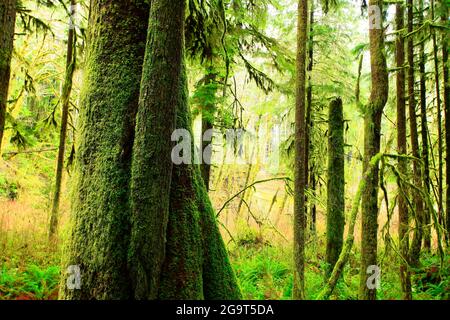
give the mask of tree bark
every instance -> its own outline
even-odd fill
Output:
[[[0,31],[1,29],[0,38],[0,156],[1,158],[2,144],[6,119],[6,112],[11,69],[11,61],[13,50],[13,45],[16,14],[16,0],[4,0],[0,5]]]
[[[132,232],[130,242],[129,264],[135,299],[153,299],[157,297],[159,285],[159,278],[165,255],[166,232],[169,214],[171,180],[172,174],[172,165],[171,152],[174,146],[170,139],[176,127],[176,107],[179,102],[180,81],[184,46],[184,22],[185,0],[172,1],[166,0],[158,0],[151,3],[146,53],[143,67],[139,106],[136,121],[136,134],[133,150],[131,189],[131,199],[132,211],[131,222]]]
[[[363,171],[366,172],[369,168],[369,162],[380,150],[381,128],[381,123],[383,110],[387,101],[389,88],[387,66],[384,45],[384,33],[382,17],[377,17],[380,21],[380,25],[372,26],[369,31],[370,50],[371,60],[371,79],[372,85],[370,97],[365,113],[364,156]],[[367,271],[369,267],[377,264],[378,198],[378,168],[375,168],[374,173],[368,177],[367,186],[362,195],[362,243],[360,281],[360,289],[359,298],[363,300],[376,300],[376,288],[370,289],[367,284],[368,276]],[[379,7],[379,13],[381,13],[383,0],[370,0],[369,6]],[[376,11],[371,14],[378,14]],[[374,18],[369,15],[369,19]]]
[[[405,85],[405,45],[403,32],[397,34],[396,41],[396,65],[398,69],[396,77],[396,90],[397,98],[396,102],[397,108],[397,150],[399,155],[407,155],[406,105],[405,96],[406,98]],[[403,299],[408,300],[412,300],[411,285],[411,279],[408,267],[409,258],[408,254],[409,250],[409,215],[405,191],[405,187],[399,190],[398,206],[399,222],[398,229],[400,248],[400,253],[405,261],[401,261],[400,268],[400,276],[403,295]],[[396,4],[396,28],[399,33],[404,27],[404,13],[403,4]],[[398,169],[401,174],[407,175],[407,160],[401,157],[398,160]]]
[[[426,98],[426,82],[425,65],[426,61],[425,52],[425,44],[424,37],[420,36],[419,56],[420,86],[420,99],[421,121],[421,128],[422,148],[421,157],[423,161],[423,175],[425,190],[430,194],[430,185],[429,154],[428,131]],[[424,220],[423,218],[424,226],[423,230],[424,244],[424,249],[431,250],[431,230],[429,226],[431,219],[429,210],[424,206]],[[418,18],[419,27],[423,25],[423,13],[424,7],[423,0],[419,0],[419,20]]]
[[[438,135],[438,182],[437,180],[438,188],[438,210],[439,222],[442,223],[444,222],[443,217],[443,159],[444,150],[443,143],[442,120],[442,104],[440,92],[439,62],[438,57],[438,48],[437,44],[436,31],[432,29],[432,38],[433,52],[435,84],[436,88],[437,127]],[[434,0],[431,0],[431,20],[434,21],[435,15],[435,4]]]
[[[412,35],[408,37],[407,43],[408,69],[407,79],[408,83],[408,101],[410,124],[411,148],[412,156],[419,159],[420,158],[418,136],[416,112],[416,106],[414,85],[415,81],[414,72],[414,48],[413,37]],[[413,190],[414,207],[416,226],[414,230],[414,234],[410,250],[410,254],[411,264],[417,266],[419,262],[420,253],[423,236],[422,228],[423,224],[424,210],[424,204],[420,192]],[[420,164],[418,161],[413,161],[413,180],[416,187],[420,189],[422,188],[422,172]],[[407,0],[407,26],[408,34],[413,33],[413,0]]]
[[[297,44],[297,60],[296,65],[297,69],[296,84],[295,147],[295,179],[294,183],[295,187],[294,208],[294,281],[293,298],[301,300],[305,298],[304,270],[305,266],[305,238],[306,224],[305,201],[305,194],[306,182],[305,171],[306,161],[305,157],[306,139],[305,135],[306,129],[305,113],[306,109],[306,99],[305,95],[306,75],[307,34],[308,18],[308,0],[298,0],[298,7]]]
[[[76,46],[75,28],[72,24],[73,17],[71,15],[69,27],[66,60],[66,72],[61,100],[62,104],[62,110],[59,145],[56,169],[55,189],[54,190],[51,217],[49,229],[49,239],[53,241],[57,231],[59,216],[59,211],[61,187],[64,163],[64,159],[69,112],[70,98],[72,87],[72,83],[76,60],[76,54],[75,50]],[[76,0],[71,0],[71,10],[75,10]],[[74,15],[75,11],[71,11],[70,14]]]
[[[446,153],[446,183],[447,187],[446,192],[446,233],[447,243],[450,243],[450,186],[450,164],[450,95],[449,71],[448,62],[448,32],[443,32],[442,35],[443,78],[444,86],[444,99],[445,125],[445,131]],[[448,3],[443,0],[441,2],[442,9],[441,7],[441,20],[445,26],[448,24]]]
[[[65,284],[70,275],[64,274],[61,284],[61,297],[67,299],[130,299],[132,291],[127,264],[130,229],[129,183],[131,172],[132,143],[134,135],[134,125],[139,96],[139,86],[145,49],[145,38],[148,22],[148,7],[144,1],[118,0],[92,0],[91,5],[85,75],[80,112],[80,122],[77,152],[74,194],[72,209],[70,238],[64,259],[63,270],[72,265],[79,265],[82,278],[81,290],[70,290]]]
[[[336,98],[330,103],[328,125],[328,173],[327,192],[327,209],[326,234],[327,238],[326,255],[327,268],[326,273],[327,279],[330,275],[342,251],[345,220],[344,214],[345,206],[345,190],[344,159],[344,125],[342,99]]]

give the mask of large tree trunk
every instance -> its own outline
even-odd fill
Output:
[[[165,254],[166,232],[169,214],[171,180],[172,174],[172,165],[171,152],[174,145],[171,141],[172,134],[176,128],[176,108],[180,98],[177,94],[180,90],[181,69],[184,46],[184,22],[185,0],[172,1],[160,0],[151,3],[146,53],[143,69],[141,86],[139,107],[136,120],[136,137],[134,142],[131,187],[132,219],[132,228],[129,263],[135,299],[156,298],[158,293],[159,279]]]
[[[136,138],[134,143],[131,186],[132,228],[129,253],[129,266],[133,292],[132,297],[139,299],[237,299],[241,297],[215,218],[198,166],[193,163],[192,150],[193,152],[191,121],[188,106],[187,81],[184,66],[184,34],[185,0],[153,0],[151,5],[146,55],[144,63],[139,107],[136,125]],[[172,134],[175,128],[185,130],[190,133],[191,143],[191,163],[185,163],[172,165]]]
[[[379,25],[372,26],[369,31],[371,63],[371,79],[372,85],[370,98],[366,110],[365,118],[364,151],[364,158],[363,171],[367,172],[370,160],[380,151],[381,127],[382,113],[388,97],[389,86],[384,44],[384,35],[381,15],[376,18],[380,21]],[[376,168],[374,174],[368,177],[367,186],[362,196],[362,240],[361,244],[362,248],[360,278],[360,291],[359,298],[365,300],[372,300],[376,299],[376,288],[369,288],[367,282],[369,275],[367,273],[369,266],[377,265],[377,238],[378,224],[377,220],[378,214],[378,168]],[[378,7],[381,14],[383,0],[370,0],[369,6]],[[368,19],[374,19],[371,15]],[[376,11],[371,14],[377,14]]]
[[[50,240],[53,240],[57,230],[58,225],[58,221],[62,176],[64,164],[64,159],[69,112],[70,98],[72,87],[73,76],[75,68],[76,56],[75,49],[76,45],[75,28],[72,24],[73,16],[68,18],[72,20],[69,25],[68,40],[66,58],[66,72],[61,100],[62,104],[62,110],[59,145],[56,169],[55,190],[54,189],[51,217],[49,229],[49,236]],[[76,0],[71,0],[71,10],[75,10]],[[74,15],[76,13],[71,11],[70,14]]]
[[[405,61],[405,45],[403,33],[398,33],[396,39],[396,65],[398,69],[397,74],[396,90],[397,98],[397,149],[399,155],[407,155],[406,109],[405,93],[405,71],[404,67]],[[400,251],[403,259],[400,265],[400,276],[404,300],[412,300],[410,271],[408,269],[409,235],[408,231],[409,227],[409,219],[408,208],[406,198],[406,188],[402,188],[399,192],[398,206],[399,220],[398,230],[400,245]],[[402,4],[396,4],[396,27],[397,31],[404,29],[404,10]],[[405,158],[398,158],[398,171],[404,175],[407,175],[407,163]]]
[[[13,43],[15,26],[16,12],[16,0],[3,0],[0,4],[0,82],[0,156],[1,158],[2,143],[4,132],[6,117],[6,111],[9,85],[11,68],[11,61],[13,49]]]
[[[429,194],[431,181],[430,181],[429,158],[428,128],[427,119],[426,92],[426,82],[425,65],[426,61],[425,52],[425,40],[423,36],[420,39],[419,55],[420,87],[420,99],[421,121],[422,155],[423,164],[424,173],[423,171],[425,189]],[[429,250],[431,247],[431,230],[429,226],[431,219],[429,209],[424,208],[424,220],[423,218],[424,226],[423,230],[424,244],[424,248]],[[419,26],[422,26],[423,22],[423,13],[424,7],[423,0],[419,0]]]
[[[127,261],[130,232],[129,182],[135,117],[138,103],[140,82],[145,48],[145,38],[148,22],[148,7],[144,1],[118,0],[110,0],[104,1],[92,0],[91,7],[88,39],[89,43],[82,97],[80,119],[75,182],[70,238],[64,263],[64,269],[71,265],[77,265],[81,268],[82,285],[80,290],[69,290],[66,285],[67,274],[63,277],[61,289],[62,297],[68,299],[130,299],[132,290],[128,273]]]
[[[344,156],[344,125],[342,99],[338,98],[330,102],[328,125],[328,170],[327,193],[327,212],[326,233],[327,237],[326,256],[327,268],[326,273],[327,279],[330,275],[342,251],[345,220],[344,214],[345,206],[345,193]]]
[[[305,239],[306,223],[305,200],[305,189],[306,185],[305,168],[306,163],[305,158],[306,139],[305,135],[306,129],[305,113],[306,105],[305,93],[306,75],[306,53],[308,17],[308,0],[298,0],[298,7],[297,44],[297,60],[296,93],[295,138],[295,179],[294,183],[295,187],[294,208],[294,284],[293,295],[294,299],[305,299],[305,293],[304,273],[305,263]]]
[[[413,37],[409,36],[407,42],[408,68],[407,82],[408,80],[408,98],[410,125],[411,146],[412,156],[416,158],[420,158],[418,137],[415,94],[414,85],[415,80],[414,73],[414,48]],[[416,226],[410,250],[411,265],[418,265],[423,235],[422,228],[423,224],[424,210],[424,204],[420,192],[413,190],[414,206]],[[422,188],[422,172],[420,164],[418,161],[413,161],[413,176],[414,183],[417,188]],[[408,35],[413,32],[413,0],[407,0],[407,25]]]

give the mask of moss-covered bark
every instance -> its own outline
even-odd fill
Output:
[[[172,151],[171,135],[174,129],[185,129],[192,134],[190,112],[188,108],[187,80],[184,68],[184,0],[154,0],[151,8],[146,58],[144,66],[134,148],[132,178],[132,235],[129,254],[129,263],[133,285],[133,297],[139,299],[239,299],[241,295],[223,243],[198,165],[192,163],[188,164],[172,165],[171,155]]]
[[[345,220],[344,216],[345,204],[345,189],[344,162],[344,124],[342,99],[336,98],[330,103],[328,125],[328,164],[327,199],[326,234],[327,238],[326,255],[327,268],[326,277],[330,275],[332,270],[338,259],[342,249]]]
[[[133,151],[131,190],[132,213],[131,222],[132,230],[129,257],[129,264],[135,299],[157,298],[159,278],[165,253],[166,232],[169,214],[170,194],[172,167],[171,151],[174,145],[170,139],[175,128],[176,118],[176,107],[179,102],[180,97],[178,93],[181,89],[181,67],[184,43],[184,22],[185,0],[155,0],[151,5],[145,58],[142,75],[139,107],[136,122],[136,134]]]
[[[429,156],[429,135],[427,114],[426,87],[426,73],[425,66],[426,62],[425,49],[425,38],[423,34],[420,34],[419,41],[420,41],[419,50],[419,66],[420,78],[419,76],[420,98],[421,140],[422,141],[421,158],[423,162],[423,183],[426,191],[430,193],[431,186]],[[425,205],[423,220],[424,225],[423,230],[423,241],[424,249],[431,250],[431,227],[430,229],[431,215],[430,210]],[[422,26],[424,22],[424,0],[419,0],[419,15],[418,22],[419,26]]]
[[[409,36],[407,42],[408,70],[407,78],[408,84],[408,101],[411,147],[411,152],[413,157],[420,158],[418,136],[416,109],[415,89],[414,54],[414,48],[413,37]],[[420,252],[422,245],[423,234],[422,230],[424,213],[424,204],[420,192],[414,190],[413,193],[416,228],[415,228],[410,250],[410,254],[411,264],[416,266],[419,264]],[[417,161],[413,161],[413,176],[414,184],[418,189],[422,189],[422,172],[420,163]],[[410,35],[414,29],[413,21],[414,13],[413,0],[407,0],[407,30]]]
[[[145,38],[148,20],[148,7],[143,1],[119,0],[94,1],[91,4],[89,27],[87,63],[82,95],[77,153],[75,185],[73,199],[70,239],[66,251],[63,266],[64,270],[70,265],[79,265],[81,270],[82,285],[80,290],[69,290],[66,286],[66,280],[68,275],[64,274],[61,285],[61,297],[67,299],[126,299],[130,297],[131,289],[128,274],[127,262],[130,228],[129,188],[130,170],[135,117],[139,95],[139,85],[145,46]]]
[[[396,76],[396,95],[397,117],[397,149],[399,155],[407,155],[407,133],[406,128],[405,71],[404,67],[405,61],[405,43],[403,33],[398,33],[396,39],[396,63],[398,70]],[[403,298],[407,300],[412,299],[410,273],[408,269],[409,253],[409,215],[406,197],[406,188],[402,188],[399,192],[398,205],[399,222],[398,227],[398,231],[402,260],[400,264],[400,277],[403,294]],[[404,26],[404,10],[402,4],[396,4],[396,30],[403,30]],[[407,175],[407,160],[399,156],[398,163],[398,169],[401,174]]]
[[[373,27],[369,31],[371,63],[371,80],[372,85],[370,98],[366,108],[364,128],[364,156],[363,171],[366,172],[369,167],[369,162],[380,150],[381,128],[382,113],[388,97],[389,86],[388,81],[388,76],[384,44],[384,30],[382,25]],[[362,196],[362,209],[361,248],[360,290],[359,298],[365,300],[372,300],[376,299],[376,289],[369,289],[367,285],[367,280],[368,276],[367,271],[368,267],[377,264],[378,198],[378,168],[375,168],[374,174],[367,177],[367,186]],[[369,6],[379,6],[379,12],[382,12],[382,0],[370,0]]]
[[[161,275],[161,284],[159,292],[159,299],[202,299],[213,300],[240,299],[241,295],[217,224],[214,212],[198,165],[188,164],[181,164],[173,167],[170,197],[170,210],[167,234],[166,254]],[[177,128],[183,128],[192,133],[190,112],[188,108],[187,97],[187,84],[185,75],[183,74],[180,93],[181,97],[177,110]]]
[[[306,94],[305,90],[306,84],[306,64],[307,50],[306,46],[307,42],[308,10],[308,0],[298,0],[297,44],[297,60],[296,65],[297,69],[296,82],[295,145],[295,176],[294,183],[295,187],[294,208],[294,282],[293,295],[294,299],[304,299],[305,295],[304,273],[305,263],[305,239],[306,223],[305,192],[306,184],[305,169],[306,163],[305,159],[306,137],[306,122],[305,118],[306,106]]]
[[[6,118],[6,111],[9,85],[11,68],[11,61],[13,49],[13,43],[15,26],[16,12],[16,0],[3,0],[0,4],[0,82],[0,155],[1,157],[2,143]]]

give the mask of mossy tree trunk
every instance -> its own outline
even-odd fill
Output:
[[[91,5],[88,39],[88,48],[82,96],[77,154],[75,183],[72,210],[70,238],[66,251],[63,265],[64,269],[71,265],[79,265],[82,278],[81,290],[69,290],[66,286],[67,274],[63,277],[61,285],[61,297],[67,299],[129,299],[132,291],[128,274],[127,261],[130,231],[129,183],[135,120],[139,96],[139,86],[145,49],[145,38],[148,21],[148,7],[144,1],[118,0],[92,0]]]
[[[6,118],[6,111],[11,69],[11,61],[13,49],[13,44],[16,15],[16,0],[3,0],[0,4],[0,82],[0,156],[1,158],[2,142],[4,133]]]
[[[403,33],[398,33],[396,37],[396,65],[398,69],[396,76],[396,91],[397,121],[397,149],[399,155],[407,155],[406,105],[405,96],[406,98],[405,85],[405,43]],[[412,300],[411,287],[411,281],[408,263],[409,259],[408,253],[409,251],[409,215],[406,197],[406,188],[402,188],[399,192],[398,205],[399,222],[398,226],[398,230],[400,245],[400,250],[403,260],[400,265],[400,278],[402,287],[403,297],[406,300]],[[396,30],[399,31],[404,28],[404,11],[403,4],[396,4]],[[398,169],[401,174],[407,175],[407,160],[401,157],[398,160]]]
[[[389,88],[387,67],[384,44],[384,30],[381,16],[377,19],[381,20],[379,24],[371,27],[369,33],[371,64],[371,80],[372,85],[370,97],[365,113],[364,148],[364,155],[363,172],[368,170],[369,162],[380,150],[381,128],[381,122],[384,107],[387,101]],[[372,300],[376,299],[376,288],[370,288],[367,284],[367,280],[369,276],[367,273],[369,266],[377,265],[378,198],[378,168],[376,168],[374,174],[368,177],[367,186],[362,195],[362,239],[361,243],[362,249],[361,255],[360,286],[359,298],[363,300]],[[377,6],[380,14],[382,11],[383,0],[370,0],[368,6]]]
[[[415,82],[414,69],[414,48],[413,37],[409,36],[407,42],[408,70],[407,78],[408,84],[408,102],[410,125],[410,130],[411,148],[412,156],[416,158],[420,158],[417,123],[416,108],[415,91],[414,86]],[[416,226],[410,250],[411,265],[418,265],[423,236],[422,230],[424,213],[424,204],[420,192],[413,190],[414,207]],[[417,161],[413,161],[413,177],[414,183],[417,188],[422,188],[422,172],[420,163]],[[413,0],[407,0],[407,30],[410,35],[413,31],[413,21],[414,13]]]
[[[296,68],[297,66],[296,85],[295,132],[295,176],[294,183],[295,187],[294,208],[294,284],[293,295],[294,299],[305,299],[305,293],[304,272],[305,264],[305,243],[306,221],[305,193],[306,183],[305,171],[306,161],[305,157],[306,139],[306,123],[305,119],[306,103],[306,94],[305,90],[306,82],[307,39],[308,13],[308,0],[298,0],[297,49]]]
[[[328,164],[327,199],[326,234],[327,238],[326,255],[327,268],[325,277],[329,277],[337,261],[342,250],[345,220],[344,214],[345,206],[344,147],[344,125],[342,100],[339,97],[330,102],[328,125]]]
[[[431,182],[430,178],[429,157],[429,146],[428,139],[429,135],[428,130],[427,109],[426,100],[426,74],[425,65],[426,61],[425,50],[425,40],[423,34],[419,39],[420,41],[419,51],[420,93],[420,106],[421,128],[421,136],[422,144],[421,157],[423,161],[423,182],[427,193],[430,193],[430,188]],[[423,220],[424,226],[423,231],[424,249],[431,250],[431,230],[429,226],[431,219],[431,214],[425,206]],[[424,12],[424,5],[423,0],[419,0],[419,20],[418,18],[419,27],[423,25]]]
[[[438,175],[437,179],[438,191],[438,209],[439,223],[443,224],[444,220],[443,219],[443,158],[444,151],[443,144],[442,119],[442,105],[440,84],[439,69],[438,48],[437,43],[436,30],[432,30],[433,59],[434,63],[434,76],[436,91],[436,109],[437,119],[438,145]],[[435,16],[435,1],[431,0],[430,5],[431,11],[431,15],[430,19],[434,22]]]
[[[445,131],[446,153],[446,186],[447,184],[446,193],[446,231],[447,243],[450,243],[450,174],[450,104],[450,86],[449,77],[448,54],[448,32],[442,32],[442,54],[443,72],[444,92],[444,96],[443,100],[444,102],[445,124]],[[441,0],[441,20],[445,26],[448,24],[448,4],[445,0]]]
[[[58,153],[56,168],[55,190],[54,190],[51,217],[49,229],[49,236],[50,240],[54,240],[54,237],[57,231],[59,216],[59,206],[60,202],[62,178],[64,163],[64,158],[66,143],[66,139],[68,123],[69,109],[72,86],[73,75],[75,70],[76,54],[75,50],[76,46],[76,41],[75,28],[72,23],[72,17],[68,17],[71,21],[69,27],[66,60],[66,71],[61,100],[62,108],[61,122]],[[76,0],[71,0],[71,10],[74,10],[76,4]],[[75,12],[70,12],[70,14],[75,14]]]
[[[174,144],[171,140],[172,134],[176,127],[176,107],[179,102],[179,97],[178,93],[181,89],[181,66],[183,55],[185,0],[168,1],[161,0],[152,2],[150,13],[146,52],[142,75],[139,105],[136,122],[136,134],[133,150],[132,175],[131,183],[132,223],[129,264],[135,299],[157,298],[160,275],[165,253],[166,232],[169,214],[171,180],[173,168],[171,154]]]
[[[241,295],[222,240],[211,204],[198,165],[187,163],[173,165],[171,157],[173,146],[171,139],[174,129],[187,129],[192,139],[191,119],[188,107],[187,81],[184,66],[184,36],[185,0],[154,0],[151,5],[146,53],[141,84],[141,94],[136,125],[136,138],[134,142],[131,187],[131,197],[132,209],[131,226],[132,230],[129,253],[129,266],[133,292],[131,297],[138,299],[239,299]],[[194,149],[191,138],[191,151]],[[191,163],[194,160],[191,152]]]

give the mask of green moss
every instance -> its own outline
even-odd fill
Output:
[[[73,196],[70,239],[64,256],[63,271],[70,265],[80,265],[82,275],[82,290],[68,290],[65,285],[67,274],[63,272],[61,291],[62,299],[121,299],[128,298],[130,289],[127,274],[127,254],[129,239],[129,188],[131,153],[131,144],[134,134],[134,119],[138,102],[140,77],[144,51],[145,32],[148,20],[148,7],[141,1],[92,1],[88,53],[82,98],[77,152],[75,184]]]

